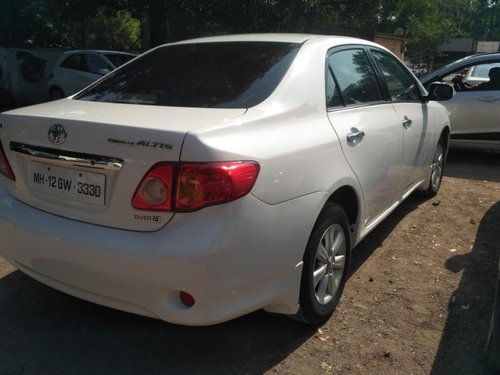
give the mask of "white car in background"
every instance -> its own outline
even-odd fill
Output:
[[[434,196],[440,187],[450,131],[446,109],[434,99],[449,99],[454,92],[448,84],[432,84],[429,95],[415,77],[391,52],[376,44],[355,38],[294,34],[259,34],[203,38],[161,46],[148,52],[71,98],[6,112],[0,115],[0,172],[0,253],[19,270],[56,289],[107,306],[186,325],[207,325],[225,321],[259,309],[295,316],[310,324],[326,322],[339,301],[348,273],[351,250],[416,189],[426,196]]]
[[[53,100],[58,99],[74,94],[97,80],[106,74],[125,63],[137,56],[136,55],[124,52],[100,50],[75,50],[65,52],[56,63],[48,83],[48,91],[49,99]]]

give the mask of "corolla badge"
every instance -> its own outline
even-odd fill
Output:
[[[54,124],[49,128],[48,133],[48,139],[53,143],[58,145],[63,143],[66,139],[67,135],[65,128],[60,124]]]

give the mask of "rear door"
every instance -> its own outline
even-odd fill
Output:
[[[364,226],[368,225],[393,204],[401,168],[403,137],[401,122],[394,110],[391,103],[384,101],[380,84],[372,64],[364,47],[353,46],[341,49],[334,49],[328,57],[326,73],[328,117],[339,138],[344,153],[347,160],[358,179],[363,190],[365,210]]]

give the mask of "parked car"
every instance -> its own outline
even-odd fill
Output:
[[[75,93],[89,85],[111,71],[134,58],[136,55],[129,53],[115,51],[95,50],[76,50],[63,53],[55,65],[48,84],[48,95],[51,100],[59,99]]]
[[[270,312],[294,315],[307,323],[317,324],[328,320],[339,300],[347,278],[351,249],[414,191],[433,197],[439,189],[448,145],[449,121],[445,108],[433,99],[450,99],[453,89],[447,84],[434,84],[429,95],[411,72],[389,50],[370,42],[353,38],[291,34],[266,34],[203,38],[161,46],[142,55],[71,98],[6,112],[0,115],[1,158],[0,205],[0,253],[19,270],[52,287],[96,303],[181,324],[196,325],[215,324],[262,308]]]
[[[469,140],[492,141],[496,143],[500,142],[500,85],[485,85],[484,83],[489,81],[488,75],[492,69],[500,69],[500,53],[490,53],[471,56],[461,59],[435,71],[429,73],[420,78],[425,88],[434,82],[447,82],[454,85],[456,93],[452,99],[443,103],[449,112],[451,124],[451,138],[459,140]]]
[[[490,327],[488,339],[485,352],[486,354],[489,366],[497,371],[500,371],[500,262],[499,265],[499,272],[497,282],[494,304],[492,314]]]

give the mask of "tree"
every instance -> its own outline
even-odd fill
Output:
[[[104,7],[98,9],[96,16],[88,21],[86,25],[86,35],[85,46],[92,48],[99,48],[125,50],[132,50],[140,48],[140,21],[132,16],[129,11],[123,10],[114,11]]]

